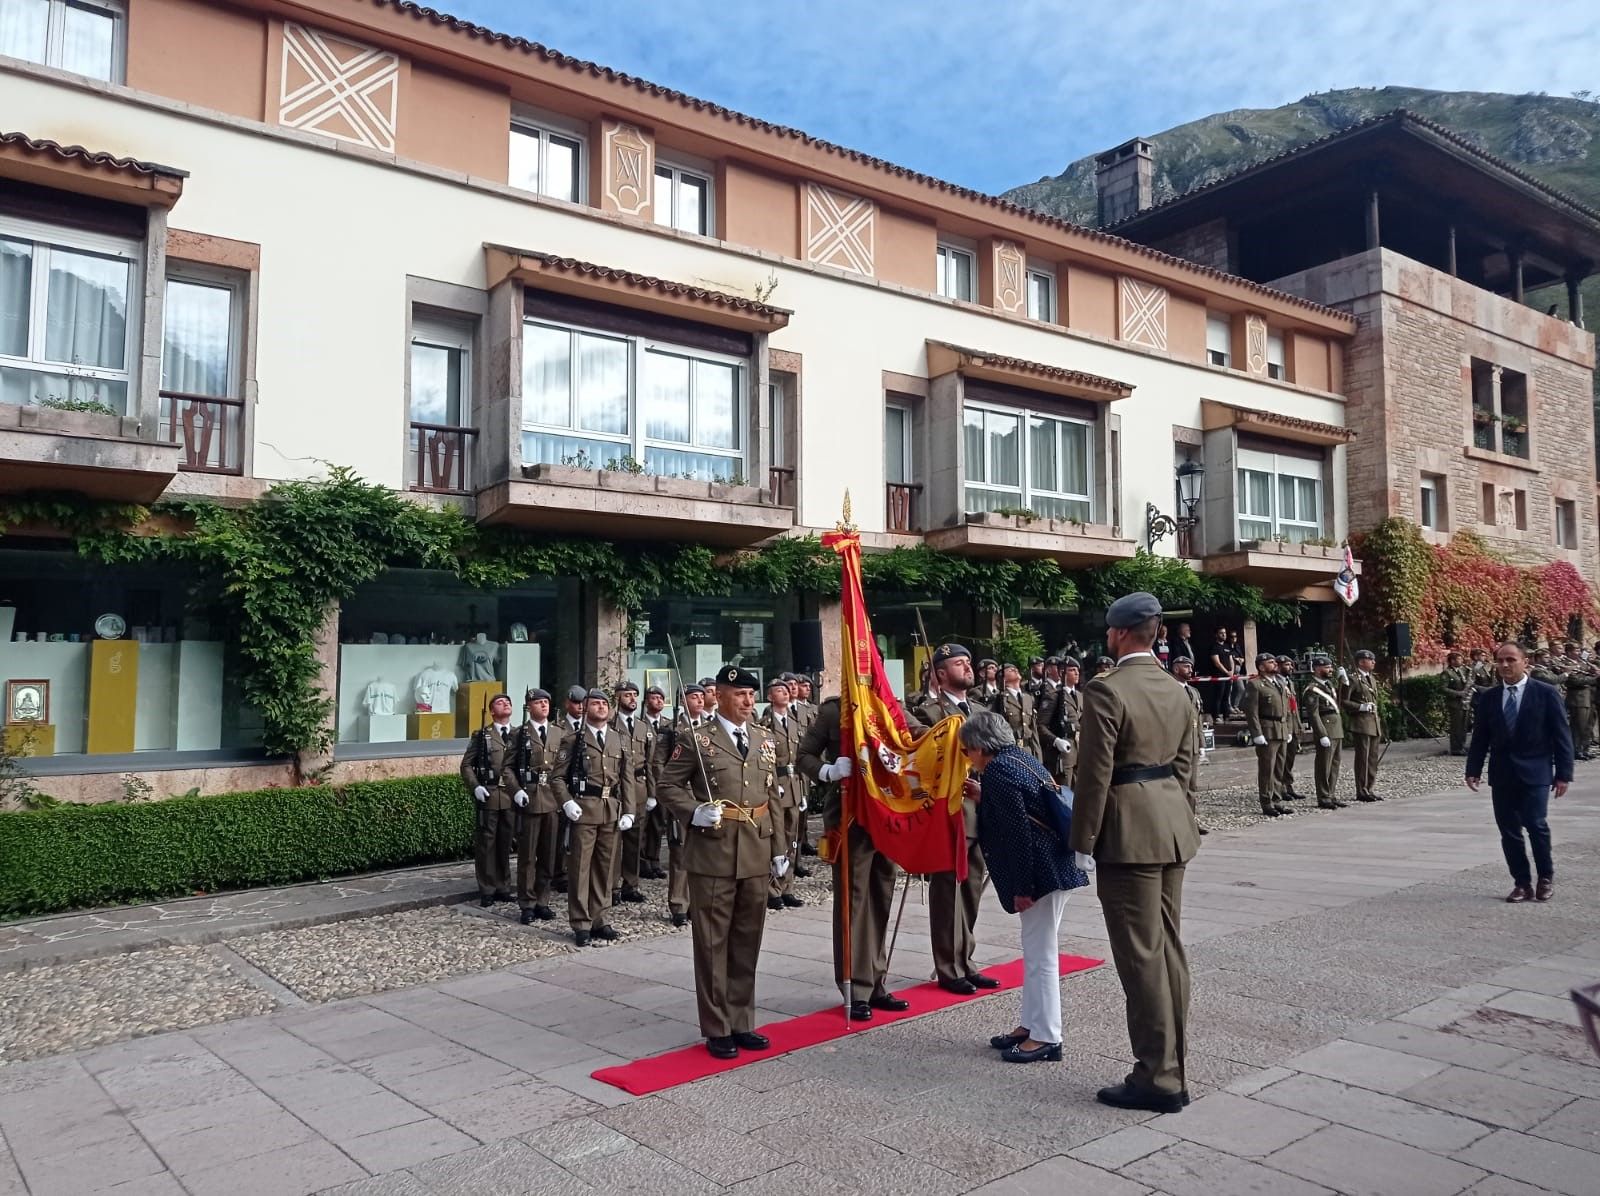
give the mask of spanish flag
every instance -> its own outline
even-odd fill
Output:
[[[823,543],[840,555],[842,568],[841,753],[854,759],[853,773],[842,786],[842,824],[859,823],[868,831],[876,849],[910,874],[956,872],[958,880],[965,881],[967,858],[962,802],[967,769],[957,735],[963,719],[951,716],[921,735],[912,735],[889,683],[873,633],[864,597],[859,536],[851,530],[824,535]]]

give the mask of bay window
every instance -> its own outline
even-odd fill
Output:
[[[0,401],[17,404],[88,405],[126,415],[131,381],[131,331],[136,328],[139,244],[104,235],[56,229],[29,221],[0,217]]]
[[[1030,510],[1039,517],[1092,522],[1092,425],[1085,421],[970,403],[963,410],[965,465],[965,506],[969,513],[1004,510]]]
[[[122,81],[125,34],[124,6],[116,0],[0,0],[0,54],[111,82]]]
[[[1290,543],[1302,543],[1322,537],[1322,463],[1319,459],[1241,448],[1238,455],[1237,492],[1238,538],[1241,542],[1281,539]]]
[[[747,361],[639,336],[627,336],[530,320],[525,323],[523,349],[523,458],[526,463],[562,464],[724,482],[745,479],[745,400]]]

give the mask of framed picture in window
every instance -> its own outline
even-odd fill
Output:
[[[647,668],[644,672],[645,688],[657,687],[671,699],[674,691],[674,671],[669,668]]]
[[[49,697],[50,681],[45,679],[10,679],[5,682],[5,725],[49,724]]]

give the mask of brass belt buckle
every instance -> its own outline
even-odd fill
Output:
[[[611,795],[611,786],[605,785],[601,787],[599,795],[601,799],[608,799]]]
[[[540,785],[544,785],[548,784],[549,775],[548,771],[542,771],[538,773],[537,782]]]

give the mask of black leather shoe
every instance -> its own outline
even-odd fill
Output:
[[[1282,811],[1275,807],[1266,807],[1261,810],[1261,814],[1266,817],[1273,818],[1281,816]]]
[[[1368,795],[1370,800],[1376,802],[1380,802],[1386,800],[1381,796],[1374,793]]]
[[[615,941],[621,937],[619,933],[615,929],[608,925],[602,925],[592,928],[592,935],[594,938],[606,941]]]
[[[765,1036],[752,1031],[736,1032],[732,1037],[736,1046],[743,1050],[762,1051],[770,1048],[770,1040]]]
[[[992,1036],[989,1042],[992,1047],[997,1050],[1005,1051],[1027,1040],[1028,1034],[1024,1032],[1019,1034],[1011,1033]]]
[[[707,1039],[707,1051],[714,1058],[722,1060],[730,1060],[738,1058],[739,1050],[734,1038],[730,1037],[716,1037]]]
[[[972,995],[978,990],[970,980],[963,978],[949,979],[941,977],[938,981],[938,986],[945,991],[961,995]]]
[[[1032,1049],[1024,1049],[1019,1043],[1003,1050],[1000,1056],[1004,1061],[1014,1063],[1029,1063],[1037,1061],[1060,1061],[1062,1057],[1062,1049],[1060,1044],[1044,1044]]]
[[[589,945],[591,940],[591,935],[589,931],[585,930],[574,930],[574,941],[577,946],[582,947]]]
[[[981,973],[967,974],[966,979],[978,989],[996,989],[1000,987],[1000,981]]]
[[[812,843],[805,843],[801,845],[800,852],[801,856],[817,856],[817,849]]]
[[[485,895],[486,896],[480,896],[479,901],[480,908],[489,908],[493,905],[494,901],[493,897]]]
[[[800,898],[790,893],[783,893],[780,899],[783,906],[791,908],[796,908],[804,906],[805,902]]]
[[[891,993],[870,997],[867,1003],[872,1009],[881,1010],[888,1012],[902,1012],[910,1009],[910,1003],[906,1000],[898,997]]]
[[[1333,808],[1340,809],[1348,808],[1349,803],[1344,802],[1337,799],[1334,799],[1332,803]]]
[[[1365,803],[1371,802],[1375,802],[1383,800],[1375,795],[1357,795],[1357,801]]]
[[[514,899],[513,895],[508,892],[497,892],[492,895],[495,902],[510,902]]]
[[[1184,1108],[1183,1093],[1161,1093],[1151,1089],[1142,1089],[1125,1082],[1120,1084],[1100,1089],[1097,1093],[1097,1100],[1113,1107],[1142,1110],[1160,1113],[1178,1113]]]
[[[783,909],[783,901],[778,897],[769,897],[767,900],[767,908],[774,911]]]
[[[533,913],[536,918],[541,921],[545,921],[554,920],[555,916],[554,912],[548,905],[536,904],[533,908]]]
[[[794,867],[794,875],[798,878],[809,878],[812,874],[812,870],[804,865],[797,863]]]
[[[1208,828],[1203,825],[1198,825],[1197,828],[1199,834],[1203,836],[1209,834]]]
[[[521,925],[531,925],[536,919],[536,915],[534,909],[530,907],[521,909],[520,918]]]
[[[643,903],[646,899],[644,894],[637,887],[630,885],[625,885],[620,892],[620,897],[621,901],[632,903]]]
[[[671,916],[672,925],[676,928],[681,928],[688,924],[688,915],[685,913],[673,912]]]
[[[872,1020],[873,1012],[869,1004],[863,1001],[856,1001],[851,1004],[849,1016],[850,1020],[864,1022]]]

